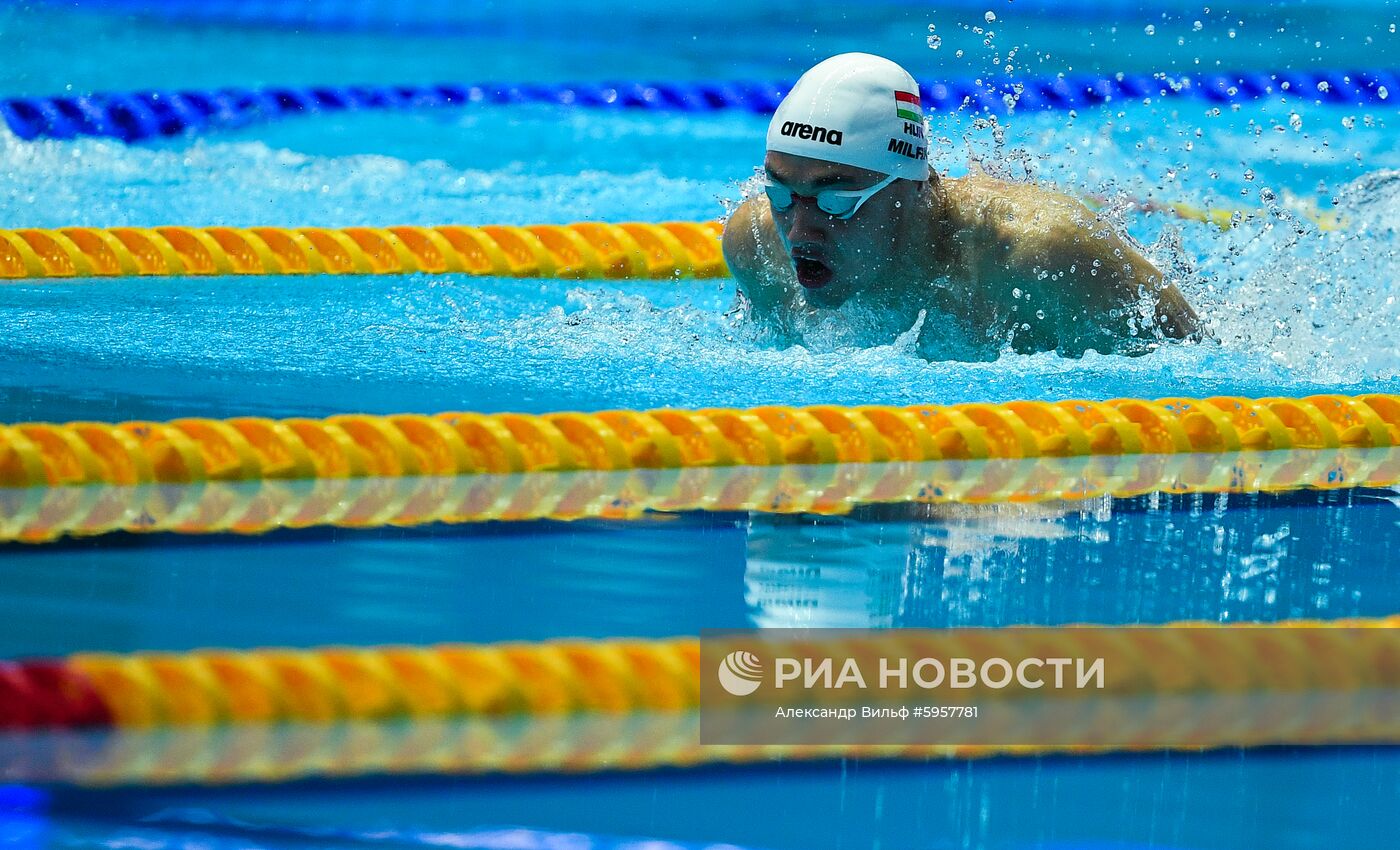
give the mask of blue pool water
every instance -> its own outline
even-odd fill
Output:
[[[1400,145],[1392,99],[1362,110],[1293,98],[1229,107],[1196,100],[1136,101],[1065,112],[932,116],[940,169],[1046,181],[1070,191],[1266,211],[1225,234],[1208,225],[1124,211],[1121,222],[1205,316],[1217,341],[1133,358],[1005,355],[991,363],[924,362],[896,329],[847,315],[810,329],[802,346],[778,347],[728,311],[732,281],[601,283],[448,277],[188,278],[5,283],[0,289],[0,421],[467,410],[545,410],[796,403],[902,403],[1080,397],[1399,391]],[[1063,504],[870,509],[844,519],[709,513],[624,522],[504,523],[412,529],[283,531],[257,537],[116,534],[43,546],[0,545],[0,658],[88,651],[675,635],[742,625],[926,626],[1374,617],[1400,612],[1398,495],[1381,489],[1317,495],[1148,497]],[[306,837],[143,823],[158,811],[191,809],[260,824],[454,833],[492,824],[787,848],[1389,847],[1399,826],[1400,756],[1385,748],[1287,750],[919,763],[840,762],[573,777],[368,779],[222,789],[55,790],[46,810],[0,817],[0,843],[38,847],[307,846]],[[885,53],[923,77],[1163,70],[1393,67],[1400,63],[1400,4],[1329,2],[1178,9],[1120,1],[1099,9],[993,0],[980,4],[635,4],[624,11],[582,3],[483,4],[446,13],[453,26],[257,26],[204,15],[174,19],[61,3],[0,2],[0,96],[152,87],[499,80],[792,78],[815,59],[850,48]],[[321,225],[695,220],[718,217],[742,196],[762,154],[762,115],[601,112],[533,106],[316,116],[134,146],[99,139],[23,142],[0,128],[0,227],[88,225]],[[1340,213],[1345,230],[1319,231],[1304,210]],[[394,20],[388,4],[362,3],[374,20]],[[323,835],[325,846],[366,842]]]
[[[810,626],[944,626],[1079,622],[1152,623],[1189,619],[1234,622],[1385,616],[1400,609],[1390,556],[1400,544],[1400,510],[1393,490],[1325,494],[1152,497],[1054,505],[944,506],[935,513],[889,506],[844,519],[715,514],[638,522],[512,523],[407,530],[278,532],[261,538],[132,536],[0,550],[0,622],[26,624],[0,631],[0,656],[81,651],[392,643],[693,634],[703,628]],[[368,830],[456,831],[499,824],[771,847],[1316,847],[1324,835],[1358,847],[1384,847],[1400,822],[1391,803],[1400,789],[1400,754],[1390,749],[1322,749],[913,763],[855,762],[554,778],[313,781],[291,786],[57,792],[48,826],[69,847],[127,838],[202,841],[201,833],[139,822],[167,809],[190,809],[262,824]],[[258,846],[299,846],[296,840],[244,835]]]
[[[846,316],[811,330],[805,347],[776,350],[750,328],[725,318],[733,286],[718,282],[602,284],[437,277],[237,280],[184,280],[9,284],[0,293],[8,333],[0,343],[0,403],[12,419],[174,415],[196,412],[327,413],[352,392],[364,410],[515,409],[777,402],[901,402],[1040,397],[1297,392],[1321,388],[1394,390],[1400,386],[1400,362],[1391,328],[1400,316],[1400,303],[1386,284],[1398,270],[1392,233],[1400,184],[1391,171],[1400,161],[1388,115],[1339,108],[1287,103],[1213,116],[1197,101],[1089,112],[1068,122],[1060,112],[1007,118],[1004,152],[1025,151],[1037,176],[1071,189],[1256,209],[1265,190],[1343,213],[1354,230],[1322,233],[1284,210],[1222,234],[1209,225],[1128,213],[1123,223],[1162,267],[1179,269],[1180,286],[1211,325],[1219,344],[1170,348],[1145,358],[1010,356],[991,364],[926,363],[891,329]],[[762,117],[573,112],[530,107],[299,119],[201,139],[129,148],[110,140],[23,143],[0,135],[0,224],[11,226],[210,224],[522,223],[713,218],[739,197],[761,154]],[[956,141],[940,165],[965,173],[969,151],[994,168],[994,131],[954,114],[935,118],[937,131]],[[1305,115],[1302,132],[1286,129],[1292,112]]]

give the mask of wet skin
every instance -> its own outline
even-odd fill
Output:
[[[897,330],[910,329],[922,310],[926,315],[919,341],[920,353],[932,359],[994,358],[1006,348],[1023,353],[1053,350],[1076,357],[1091,349],[1106,353],[1143,353],[1161,341],[1197,337],[1200,322],[1179,291],[1137,250],[1076,199],[1032,185],[1010,183],[979,175],[956,179],[931,176],[927,182],[899,180],[872,196],[851,219],[841,220],[818,209],[815,194],[822,189],[864,189],[885,177],[872,171],[771,151],[764,161],[769,178],[790,188],[796,197],[789,210],[775,211],[764,194],[745,201],[726,223],[723,240],[725,258],[757,320],[788,330],[795,315],[855,304],[888,315]]]

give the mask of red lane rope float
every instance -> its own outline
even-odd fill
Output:
[[[719,278],[729,275],[720,248],[721,222],[619,223],[588,222],[563,225],[505,226],[418,226],[326,228],[207,227],[0,229],[0,279],[206,275],[274,275],[460,273],[480,276],[579,279],[636,279]]]
[[[986,403],[903,407],[771,406],[749,409],[568,412],[541,414],[340,415],[324,419],[183,419],[165,423],[24,423],[0,427],[0,487],[165,483],[229,480],[430,476],[582,470],[663,469],[1138,454],[1218,453],[1259,450],[1400,446],[1400,396],[1375,394],[1362,396],[1318,395],[1305,398],[1234,398]]]
[[[860,505],[881,503],[976,504],[1081,500],[1106,495],[1122,498],[1151,493],[1239,493],[1391,486],[1400,481],[1400,448],[1293,450],[1207,454],[1097,456],[838,464],[824,466],[710,467],[373,478],[231,481],[207,480],[185,484],[89,485],[0,488],[0,541],[46,543],[67,535],[88,536],[121,531],[256,534],[282,528],[415,526],[420,524],[591,518],[630,519],[655,511],[752,511],[766,513],[846,514]]]
[[[695,638],[666,639],[559,640],[533,644],[452,645],[405,647],[227,650],[119,654],[85,653],[65,658],[0,662],[0,728],[100,726],[145,727],[360,720],[686,711],[700,705],[700,644]],[[1080,627],[1055,630],[1058,654],[1082,657],[1150,658],[1159,663],[1113,690],[1144,695],[1248,691],[1258,693],[1400,689],[1400,616],[1377,620],[1291,621],[1272,628],[1204,623],[1119,629]],[[1043,629],[898,630],[874,636],[802,639],[804,646],[829,643],[832,654],[898,654],[913,647],[921,657],[975,656],[992,640],[1006,657],[1043,655]],[[1163,640],[1168,628],[1191,634],[1192,640]],[[851,701],[837,690],[829,699],[835,704]]]

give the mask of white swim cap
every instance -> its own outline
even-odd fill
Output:
[[[829,58],[805,72],[778,107],[767,131],[767,150],[853,166],[916,181],[928,180],[928,148],[917,84],[905,70],[891,60],[865,53],[846,53]]]

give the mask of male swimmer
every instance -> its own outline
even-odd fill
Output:
[[[1136,249],[1078,201],[1060,193],[977,174],[957,179],[939,176],[929,165],[930,148],[915,80],[896,63],[870,54],[848,53],[825,60],[804,74],[779,106],[768,128],[764,194],[746,200],[727,221],[723,236],[724,255],[754,318],[791,333],[796,318],[848,305],[887,317],[889,329],[908,331],[924,313],[917,349],[929,359],[993,359],[1006,350],[1023,353],[1054,351],[1076,357],[1091,349],[1104,353],[1143,353],[1159,341],[1197,336],[1199,319],[1178,290]]]

